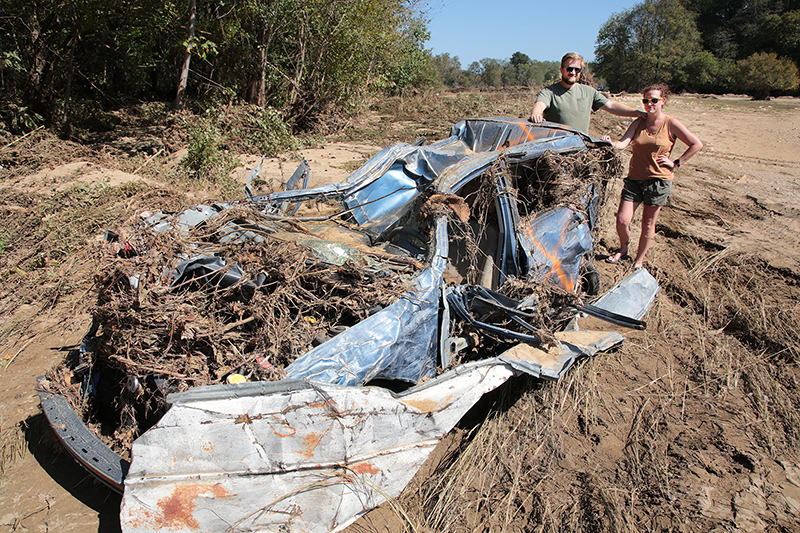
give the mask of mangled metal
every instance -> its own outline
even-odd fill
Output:
[[[304,161],[283,191],[257,197],[249,188],[261,165],[249,175],[244,201],[198,207],[173,216],[156,213],[143,222],[150,231],[192,232],[221,218],[214,237],[222,245],[261,245],[275,238],[310,252],[303,260],[341,269],[357,263],[367,284],[403,269],[402,289],[391,303],[361,313],[358,323],[329,324],[331,333],[286,366],[283,381],[200,387],[166,396],[171,408],[133,443],[133,461],[125,479],[122,521],[124,531],[153,531],[164,528],[177,531],[334,531],[388,498],[397,496],[441,438],[480,397],[516,374],[526,373],[538,378],[559,379],[577,360],[620,344],[621,333],[580,331],[576,322],[583,313],[628,328],[644,328],[643,318],[659,287],[645,270],[636,271],[592,305],[577,297],[587,271],[604,183],[597,179],[574,179],[558,205],[550,205],[537,169],[553,154],[582,154],[604,143],[552,124],[538,125],[503,117],[464,121],[454,126],[448,139],[429,145],[397,144],[378,153],[342,183],[306,189],[311,169]],[[250,298],[269,284],[267,278],[247,273],[238,264],[199,248],[181,260],[167,277],[174,291],[210,286],[236,289]],[[341,208],[330,215],[296,216],[305,202],[333,202]],[[543,289],[511,297],[498,291],[511,279]],[[416,385],[400,394],[364,385],[382,380]],[[542,331],[537,324],[544,308],[560,331]],[[463,242],[476,227],[483,237],[475,237],[480,259]],[[469,221],[453,214],[459,201],[473,214]],[[432,195],[459,200],[431,207]],[[42,391],[42,405],[54,401],[50,392]],[[234,210],[259,216],[225,217]]]

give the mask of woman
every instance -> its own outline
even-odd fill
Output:
[[[654,84],[642,90],[644,107],[647,117],[634,120],[619,142],[612,142],[609,136],[604,136],[603,140],[610,141],[616,150],[624,150],[629,144],[633,145],[628,175],[625,179],[616,220],[616,227],[620,242],[620,249],[605,260],[611,264],[629,258],[630,224],[637,207],[643,203],[642,228],[633,269],[642,268],[644,257],[655,235],[656,221],[661,208],[666,204],[670,195],[674,171],[703,147],[702,142],[679,121],[665,114],[663,110],[669,95],[669,88],[664,84]],[[678,159],[671,160],[670,155],[677,138],[689,147]]]

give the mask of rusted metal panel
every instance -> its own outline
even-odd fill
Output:
[[[174,405],[161,421],[133,444],[133,461],[125,483],[121,517],[124,532],[185,531],[268,531],[329,532],[342,528],[368,510],[391,498],[397,497],[441,439],[479,398],[516,373],[511,366],[494,361],[468,364],[397,396],[378,387],[340,387],[318,382],[288,381],[202,388],[170,397]]]

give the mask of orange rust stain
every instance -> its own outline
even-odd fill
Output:
[[[315,449],[319,444],[320,440],[322,439],[322,435],[319,435],[315,433],[311,433],[302,439],[305,443],[306,451],[300,453],[306,457],[311,458]]]
[[[215,450],[213,443],[209,442],[202,445],[201,444],[201,449],[207,452],[211,452]]]
[[[271,416],[277,424],[281,426],[276,430],[273,425],[273,431],[277,436],[282,437],[290,437],[296,435],[296,429],[283,422],[274,415]]]
[[[381,470],[377,468],[371,463],[359,463],[350,466],[350,470],[358,474],[367,475],[375,475],[381,473]]]
[[[332,406],[333,402],[329,400],[325,400],[327,401],[319,402],[313,402],[306,404],[311,408],[316,408],[327,407],[325,408]]]
[[[405,400],[402,402],[414,408],[423,413],[429,413],[439,411],[444,407],[440,403],[432,400],[426,399],[421,399],[419,400]]]
[[[179,528],[184,527],[199,529],[199,524],[192,515],[197,505],[197,498],[202,494],[210,493],[214,498],[226,498],[228,494],[227,490],[219,484],[193,484],[177,487],[171,496],[163,498],[158,502],[158,506],[161,510],[161,515],[157,521],[159,527]]]
[[[154,521],[152,513],[145,509],[137,508],[139,509],[124,509],[121,514],[122,525],[130,526],[135,529],[144,529],[148,528],[152,529]]]
[[[258,420],[262,418],[262,415],[258,415],[250,418],[249,414],[246,413],[241,415],[237,416],[234,423],[237,424],[251,424],[254,420]]]

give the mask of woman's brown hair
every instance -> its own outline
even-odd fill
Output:
[[[646,87],[640,92],[643,96],[649,91],[656,91],[656,90],[661,92],[661,96],[666,100],[672,94],[667,84],[663,83],[656,83],[658,84],[653,84]]]

